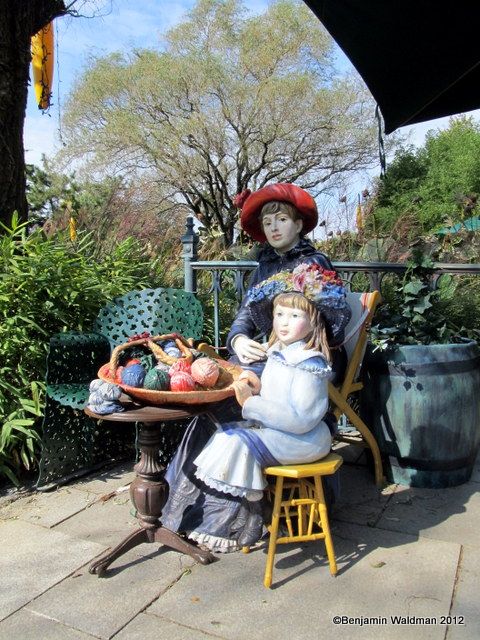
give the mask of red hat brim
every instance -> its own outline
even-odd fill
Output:
[[[312,196],[307,192],[301,188],[293,184],[287,183],[277,183],[268,185],[249,195],[243,205],[240,219],[242,228],[250,237],[260,242],[266,242],[267,240],[260,223],[260,213],[264,204],[273,201],[287,202],[294,206],[297,210],[303,222],[302,233],[307,233],[316,227],[318,220],[318,212],[316,204]]]

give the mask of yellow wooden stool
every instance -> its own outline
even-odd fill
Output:
[[[323,539],[325,543],[331,575],[337,574],[337,569],[333,545],[322,483],[322,476],[331,475],[337,471],[344,460],[337,454],[331,453],[324,458],[314,463],[267,467],[263,472],[268,476],[276,476],[275,486],[272,490],[274,494],[272,521],[268,528],[270,536],[264,580],[265,587],[269,588],[272,583],[273,567],[277,544],[311,541]],[[288,532],[288,536],[278,537],[280,518],[284,518]],[[321,530],[314,532],[314,524]],[[243,552],[248,552],[250,547],[244,547]],[[291,513],[291,508],[295,508],[295,513]]]

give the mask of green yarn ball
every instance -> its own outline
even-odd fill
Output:
[[[143,387],[146,389],[158,391],[165,391],[169,390],[170,386],[170,377],[166,371],[159,369],[153,368],[147,372],[144,380]]]

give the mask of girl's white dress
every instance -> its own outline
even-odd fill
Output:
[[[322,420],[328,408],[328,376],[331,370],[321,353],[314,350],[304,350],[306,343],[302,340],[282,348],[278,342],[269,349],[267,362],[261,378],[261,391],[259,395],[248,398],[242,409],[243,421],[228,424],[231,433],[226,433],[221,425],[195,460],[196,476],[212,488],[237,496],[245,496],[251,490],[263,490],[266,485],[261,466],[254,456],[247,443],[232,431],[232,427],[240,429],[252,429],[274,458],[281,464],[307,463],[320,459],[329,453],[331,446],[331,435],[326,423]]]

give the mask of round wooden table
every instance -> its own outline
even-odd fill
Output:
[[[205,412],[205,406],[170,406],[156,407],[150,406],[140,407],[129,402],[125,407],[126,411],[103,415],[97,414],[86,408],[85,413],[94,419],[121,422],[138,422],[138,443],[141,455],[139,462],[135,465],[136,477],[130,487],[130,498],[135,508],[140,527],[119,543],[116,547],[93,562],[89,568],[90,573],[101,575],[113,561],[137,545],[144,543],[159,543],[186,554],[203,564],[208,564],[215,560],[213,554],[203,549],[172,531],[162,526],[159,519],[168,496],[168,486],[164,479],[165,467],[160,463],[159,456],[161,437],[159,426],[166,423],[195,416]]]

